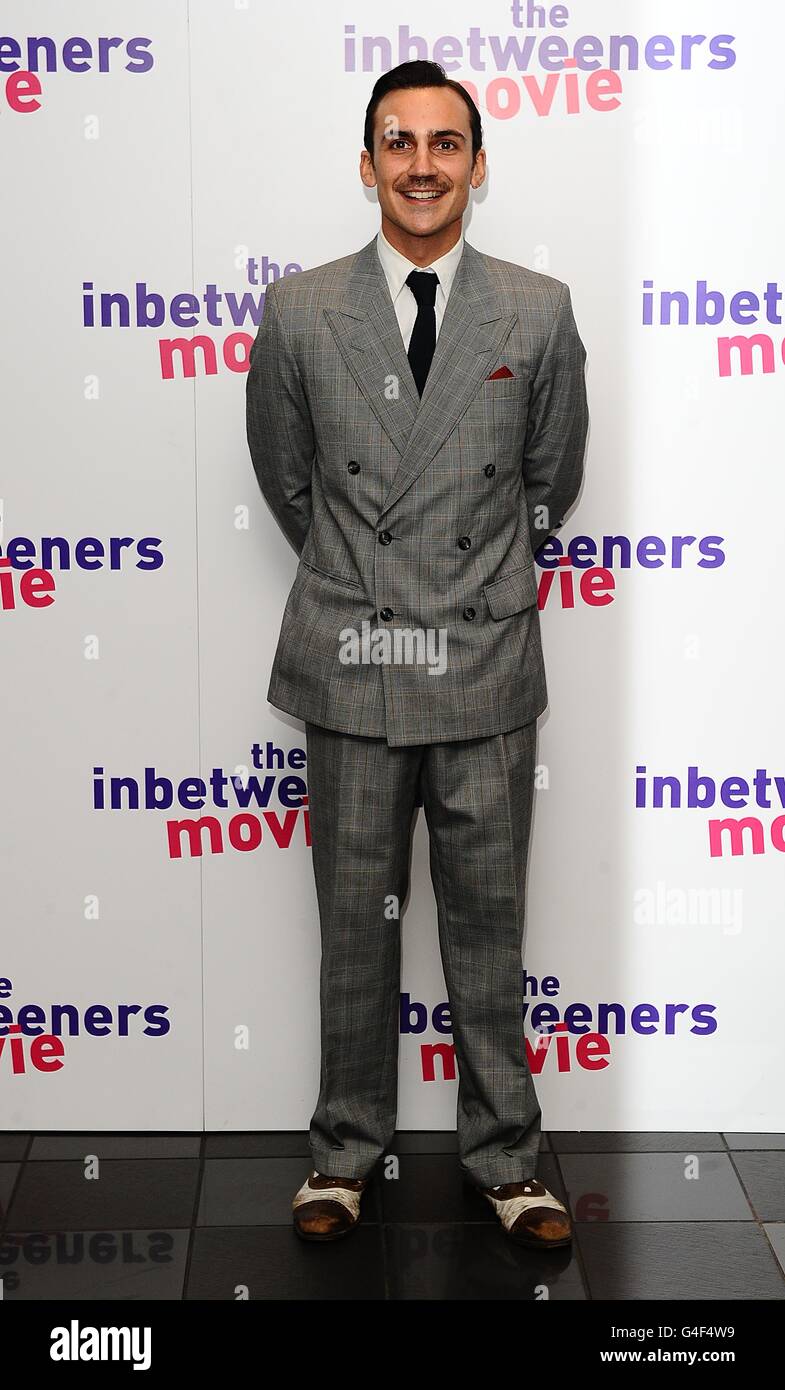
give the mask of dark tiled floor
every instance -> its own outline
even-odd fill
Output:
[[[401,1133],[363,1198],[362,1224],[348,1239],[327,1245],[301,1242],[291,1227],[291,1199],[311,1167],[306,1133],[241,1134],[0,1134],[0,1270],[4,1299],[315,1300],[498,1300],[785,1299],[785,1139],[780,1135],[553,1133],[544,1137],[537,1176],[570,1206],[577,1230],[572,1247],[545,1255],[523,1249],[507,1239],[490,1206],[462,1180],[453,1133]]]

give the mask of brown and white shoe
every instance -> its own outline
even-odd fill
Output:
[[[328,1241],[344,1236],[356,1226],[360,1218],[360,1204],[361,1196],[367,1185],[367,1179],[351,1179],[329,1176],[313,1171],[294,1197],[292,1205],[295,1231],[305,1240]]]
[[[512,1182],[480,1190],[494,1208],[505,1230],[513,1240],[530,1248],[547,1249],[562,1247],[571,1243],[573,1231],[572,1220],[566,1207],[537,1179]]]

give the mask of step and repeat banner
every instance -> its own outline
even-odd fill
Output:
[[[562,530],[538,555],[539,604],[551,704],[540,720],[525,943],[527,1006],[521,1029],[548,1129],[768,1131],[785,1129],[781,980],[785,977],[782,573],[783,263],[784,15],[765,1],[696,0],[390,4],[328,0],[290,7],[241,0],[6,0],[0,22],[0,123],[4,192],[0,557],[2,934],[0,938],[0,1127],[70,1130],[305,1129],[316,1099],[319,1068],[319,928],[311,866],[304,727],[265,701],[272,656],[297,559],[261,498],[244,439],[247,360],[270,282],[360,249],[379,227],[377,198],[358,179],[364,115],[375,78],[407,58],[435,58],[476,97],[483,117],[489,173],[463,224],[472,246],[567,281],[585,348],[591,421],[584,487]],[[399,1127],[453,1129],[457,1082],[421,811],[403,928]]]

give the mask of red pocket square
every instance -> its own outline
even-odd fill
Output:
[[[502,365],[485,379],[489,381],[510,378],[514,375],[510,368],[505,365]]]

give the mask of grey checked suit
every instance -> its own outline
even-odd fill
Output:
[[[521,726],[539,715],[548,704],[532,552],[560,523],[579,490],[588,417],[584,379],[585,350],[577,331],[565,283],[487,255],[464,243],[422,399],[418,396],[373,239],[360,252],[277,281],[268,288],[262,324],[252,347],[247,397],[248,438],[258,483],[301,560],[284,612],[268,693],[270,703],[306,721],[403,745],[484,736]],[[448,666],[443,676],[430,676],[424,664],[346,665],[339,660],[337,633],[373,619],[383,609],[393,611],[392,627],[447,629]],[[493,381],[485,379],[503,364],[515,375]]]
[[[277,281],[267,289],[263,319],[251,351],[247,391],[247,432],[252,461],[262,492],[300,558],[284,612],[268,690],[270,703],[305,721],[314,870],[320,911],[322,1052],[320,1092],[310,1131],[313,1164],[324,1174],[365,1177],[393,1139],[396,1119],[400,936],[384,905],[407,895],[410,824],[419,797],[424,804],[459,1080],[456,1127],[461,1167],[480,1186],[534,1176],[541,1116],[524,1052],[521,952],[537,719],[547,703],[533,552],[560,524],[580,489],[588,421],[583,349],[566,283],[463,246],[422,399],[416,389],[374,239],[357,253]],[[446,670],[433,675],[422,661],[343,662],[338,635],[365,623],[384,629],[438,629],[446,634]],[[504,365],[513,375],[486,379]]]

